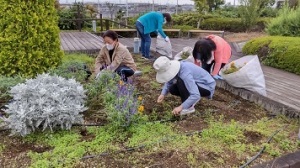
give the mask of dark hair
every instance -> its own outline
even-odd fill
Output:
[[[107,30],[102,36],[102,38],[108,37],[112,39],[114,41],[118,41],[118,34],[114,31],[111,30]]]
[[[194,59],[198,59],[202,61],[202,62],[206,62],[210,59],[212,55],[211,54],[212,51],[216,50],[216,45],[211,39],[207,38],[203,38],[203,39],[198,40],[195,44],[193,51],[193,55]]]
[[[167,19],[166,20],[168,23],[171,22],[172,18],[170,14],[168,13],[163,13],[163,17]]]

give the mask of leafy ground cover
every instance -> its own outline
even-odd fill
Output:
[[[100,123],[104,126],[74,126],[71,131],[37,132],[24,137],[10,136],[8,130],[0,132],[0,167],[7,167],[181,167],[237,167],[243,164],[258,152],[262,147],[266,146],[265,153],[252,164],[257,164],[299,149],[300,144],[296,137],[299,124],[296,119],[290,119],[283,116],[273,116],[258,106],[242,99],[222,89],[217,89],[213,100],[202,99],[197,105],[195,114],[180,118],[176,118],[171,115],[171,110],[180,103],[180,99],[169,95],[164,103],[156,105],[156,100],[162,86],[155,82],[155,73],[151,66],[151,62],[141,59],[139,55],[134,56],[139,68],[143,71],[143,75],[134,79],[130,86],[135,88],[133,97],[138,103],[122,101],[125,99],[116,100],[113,93],[124,94],[120,90],[127,86],[122,83],[110,81],[106,83],[111,88],[108,88],[94,80],[85,80],[84,76],[86,72],[82,70],[82,66],[73,66],[69,69],[71,62],[84,63],[92,69],[91,63],[93,59],[82,55],[78,57],[71,55],[64,59],[63,64],[55,70],[51,71],[66,77],[74,76],[87,88],[87,104],[89,108],[85,113],[85,124]],[[115,110],[120,102],[129,106],[137,106],[137,111],[128,126],[124,127],[120,123],[125,122],[115,117]],[[281,130],[270,143],[266,143],[267,139],[277,130]],[[7,95],[0,100],[2,108],[10,99]],[[5,115],[2,110],[0,115]],[[11,85],[16,84],[11,81]]]

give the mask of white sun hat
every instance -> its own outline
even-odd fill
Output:
[[[156,72],[157,72],[156,77],[157,82],[162,83],[168,82],[169,81],[175,77],[178,73],[180,69],[180,62],[176,60],[171,60],[164,56],[160,56],[162,57],[157,58],[153,65],[154,68]]]

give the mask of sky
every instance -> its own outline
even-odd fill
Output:
[[[95,2],[97,3],[99,1],[100,3],[104,3],[108,1],[114,3],[126,3],[126,0],[82,0],[77,0],[77,2]],[[154,3],[159,4],[168,4],[166,3],[173,4],[177,4],[177,0],[154,0]],[[152,3],[153,0],[127,0],[129,3],[140,2],[148,3]],[[191,0],[178,0],[178,4],[193,4],[193,1]],[[67,3],[65,2],[71,3],[75,2],[75,0],[60,0],[60,3]],[[234,4],[234,1],[235,1],[237,5],[239,0],[224,0],[227,2],[225,3],[229,3]]]

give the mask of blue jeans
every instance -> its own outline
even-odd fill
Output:
[[[150,33],[146,34],[144,34],[144,26],[138,21],[136,21],[136,27],[139,34],[141,38],[141,52],[144,57],[149,58],[150,58],[150,52],[151,40]]]
[[[128,67],[124,65],[123,65],[119,67],[114,71],[119,75],[120,75],[122,80],[126,82],[127,82],[127,78],[133,75],[134,73],[134,71]]]

